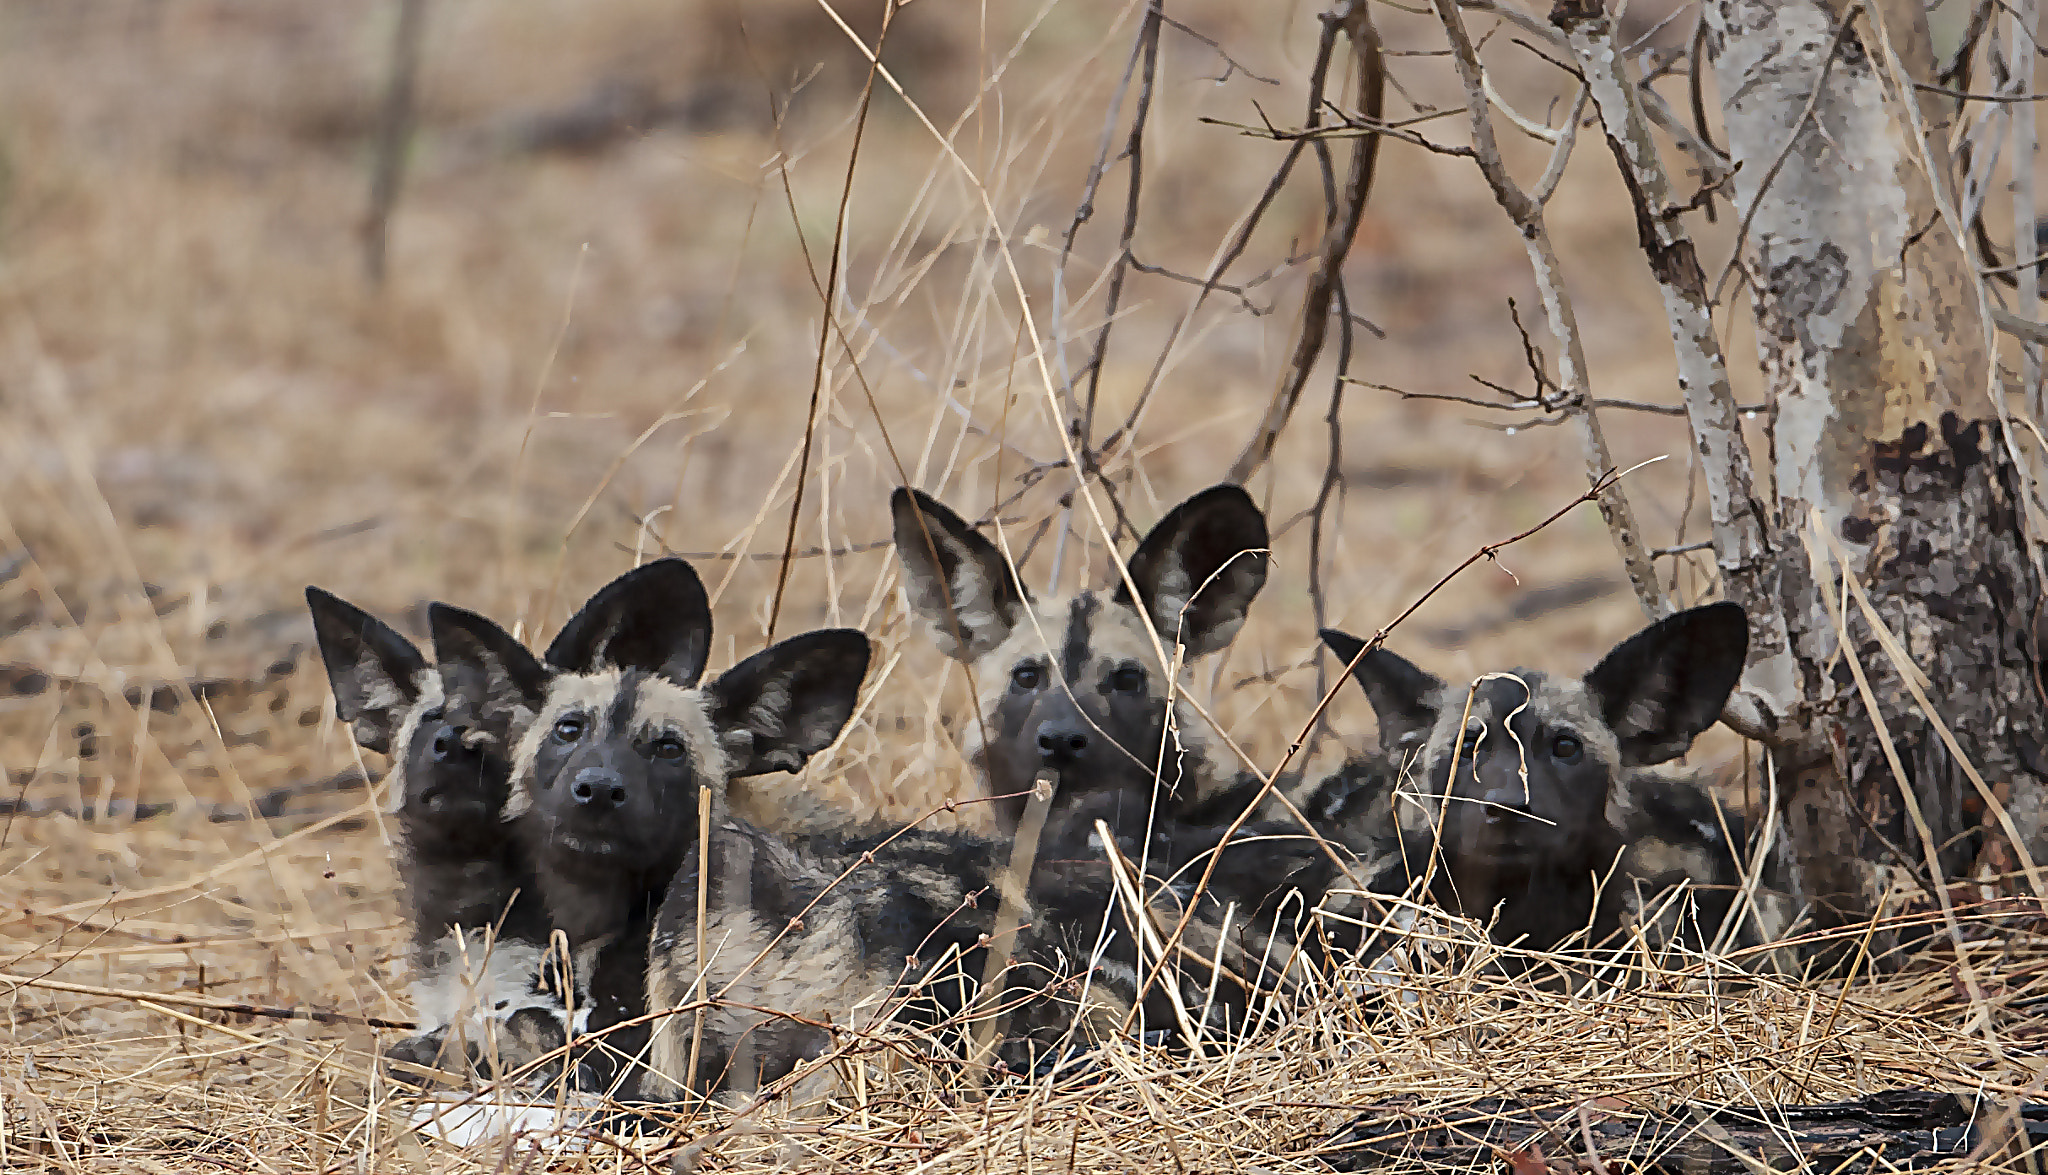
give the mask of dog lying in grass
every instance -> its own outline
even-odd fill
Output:
[[[1363,654],[1364,641],[1330,629],[1321,634],[1366,692],[1379,719],[1383,754],[1400,765],[1398,791],[1387,791],[1389,762],[1369,774],[1371,798],[1332,824],[1332,833],[1351,844],[1399,842],[1402,871],[1380,884],[1426,876],[1438,904],[1490,924],[1494,939],[1533,950],[1620,945],[1628,928],[1640,928],[1651,946],[1751,946],[1781,937],[1790,921],[1785,899],[1772,887],[1748,885],[1746,831],[1740,817],[1721,808],[1700,773],[1668,767],[1716,722],[1744,667],[1749,627],[1739,606],[1719,602],[1676,613],[1623,640],[1581,679],[1524,669],[1483,674],[1469,688],[1449,685],[1384,648]]]
[[[524,836],[499,819],[510,785],[511,753],[504,717],[485,713],[480,694],[447,675],[397,632],[360,609],[316,587],[307,588],[307,600],[339,714],[363,749],[391,756],[388,808],[397,830],[397,862],[411,928],[411,994],[418,1030],[385,1051],[399,1077],[418,1082],[436,1070],[490,1079],[521,1069],[560,1049],[570,1031],[565,990],[544,964],[551,929]]]
[[[444,660],[482,686],[486,709],[528,716],[514,759],[508,814],[526,824],[548,910],[575,950],[580,989],[589,991],[593,1035],[613,1026],[606,1053],[647,1065],[618,1089],[656,1100],[693,1091],[745,1093],[792,1075],[827,1054],[844,1035],[894,1023],[926,1027],[962,1045],[976,1034],[962,1016],[1001,1015],[1006,1028],[992,1043],[1003,1062],[1021,1068],[1076,1038],[1085,1043],[1146,1017],[1170,1023],[1220,1001],[1176,967],[1151,984],[1140,1007],[1140,934],[1106,922],[1116,888],[1108,861],[1047,858],[1032,869],[1020,894],[1023,928],[999,927],[1011,845],[961,832],[860,830],[786,838],[731,813],[726,788],[735,777],[800,767],[833,742],[854,709],[871,651],[862,633],[832,629],[789,638],[698,686],[704,617],[644,567],[638,580],[592,600],[602,614],[564,630],[605,636],[602,650],[558,639],[544,662],[482,617],[461,617],[465,641],[448,640]],[[984,994],[991,946],[1014,961]],[[1184,939],[1191,957],[1218,946],[1199,924]],[[647,990],[637,1009],[627,993],[642,976]],[[1151,910],[1155,928],[1178,911]]]

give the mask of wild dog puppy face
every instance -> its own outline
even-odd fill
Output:
[[[340,718],[349,724],[359,746],[394,758],[387,806],[392,813],[455,828],[470,824],[481,814],[487,822],[503,803],[508,758],[501,758],[495,774],[462,738],[462,728],[447,722],[448,700],[441,675],[402,635],[360,609],[314,586],[305,593]]]
[[[513,790],[505,815],[530,819],[548,862],[574,872],[637,872],[680,860],[697,836],[699,791],[710,789],[718,805],[730,779],[779,770],[795,771],[833,740],[851,712],[870,652],[864,634],[832,629],[793,638],[744,661],[706,687],[697,687],[709,647],[710,615],[701,584],[686,562],[665,559],[629,574],[597,594],[550,645],[545,663],[487,619],[449,609],[438,614],[456,671],[474,676],[493,710],[518,716]]]
[[[968,749],[998,795],[1022,792],[1043,772],[1057,773],[1064,794],[1128,789],[1134,801],[1117,831],[1142,826],[1155,771],[1191,798],[1195,780],[1179,778],[1189,765],[1161,754],[1172,688],[1146,625],[1148,618],[1170,656],[1177,641],[1189,661],[1228,645],[1265,580],[1268,536],[1263,516],[1241,487],[1221,484],[1184,501],[1157,525],[1128,560],[1131,585],[1039,601],[1030,599],[998,549],[949,509],[919,491],[899,487],[892,497],[895,545],[905,568],[905,587],[912,608],[931,625],[942,650],[973,667],[981,719],[968,727]],[[1194,723],[1180,723],[1183,746],[1195,740]],[[1019,798],[1004,813],[1012,827],[1023,809]]]
[[[1627,792],[1619,785],[1636,771],[1683,755],[1698,735],[1713,725],[1740,676],[1746,655],[1747,621],[1739,606],[1721,602],[1672,615],[1622,642],[1580,681],[1527,670],[1482,676],[1468,692],[1448,685],[1384,648],[1368,653],[1352,669],[1380,717],[1382,746],[1390,754],[1414,756],[1426,785],[1396,801],[1403,830],[1427,837],[1440,822],[1444,857],[1456,875],[1466,865],[1510,874],[1552,867],[1571,873],[1584,867],[1587,856],[1625,833],[1626,822],[1616,805]],[[1322,639],[1346,662],[1356,659],[1364,643],[1328,629]]]
[[[489,619],[440,604],[432,612],[438,651],[448,674],[487,716],[491,731],[515,745],[517,782],[504,807],[504,818],[521,820],[549,869],[579,871],[637,870],[669,853],[685,822],[694,823],[697,781],[719,766],[714,741],[685,699],[703,671],[711,630],[710,608],[700,581],[688,564],[671,558],[637,568],[602,588],[566,625],[541,660]]]
[[[562,999],[540,967],[549,929],[532,872],[515,831],[498,822],[510,782],[508,731],[458,673],[451,682],[399,634],[355,607],[315,587],[306,593],[340,716],[350,723],[360,746],[393,756],[389,805],[400,831],[399,868],[413,926],[411,995],[419,1031],[386,1050],[400,1079],[416,1081],[424,1068],[501,1074],[538,1059],[567,1039]]]

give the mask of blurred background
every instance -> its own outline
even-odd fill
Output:
[[[385,831],[349,785],[360,759],[335,719],[299,593],[315,582],[420,635],[425,601],[455,601],[543,641],[590,591],[647,555],[689,553],[715,593],[718,668],[766,640],[815,387],[819,405],[776,636],[827,623],[860,625],[881,642],[872,699],[834,757],[783,788],[793,819],[854,809],[906,819],[973,788],[952,740],[968,709],[962,680],[901,611],[885,496],[908,479],[975,519],[997,512],[1035,590],[1108,582],[1103,535],[1071,499],[1059,435],[1084,392],[1125,223],[1138,3],[915,3],[895,14],[880,55],[904,93],[881,83],[860,115],[881,5],[800,0],[423,0],[414,41],[400,34],[402,0],[0,0],[0,761],[17,813],[0,819],[1,942],[117,986],[152,982],[393,1015],[394,912]],[[1470,162],[1388,139],[1345,277],[1357,326],[1350,375],[1333,409],[1334,342],[1252,490],[1275,526],[1275,571],[1233,649],[1196,667],[1195,694],[1265,767],[1277,762],[1318,697],[1308,520],[1339,439],[1320,570],[1328,622],[1370,634],[1479,546],[1533,525],[1586,488],[1578,440],[1567,427],[1393,391],[1492,399],[1472,377],[1533,389],[1510,301],[1552,358],[1524,251]],[[1175,0],[1159,48],[1128,273],[1099,373],[1095,442],[1143,408],[1106,470],[1137,528],[1222,475],[1253,434],[1287,367],[1325,212],[1314,161],[1295,168],[1217,292],[1198,302],[1197,284],[1269,184],[1288,145],[1238,128],[1301,126],[1321,9],[1312,3]],[[1389,644],[1446,677],[1519,663],[1577,672],[1643,622],[1597,514],[1588,506],[1448,585]],[[1667,328],[1610,154],[1589,135],[1549,211],[1599,396],[1677,405]],[[1652,548],[1704,538],[1681,418],[1614,411],[1605,420],[1618,465],[1667,458],[1626,481]],[[1445,142],[1463,141],[1462,99],[1430,18],[1376,7],[1389,55],[1388,113]],[[402,44],[417,49],[413,127],[376,282],[368,256],[380,124]],[[1518,111],[1561,120],[1568,76],[1518,50],[1500,58],[1493,80]],[[1636,2],[1621,25],[1640,55],[1682,52],[1693,16]],[[1740,402],[1758,398],[1746,306],[1721,314]],[[1317,765],[1371,739],[1370,710],[1347,688]],[[102,1024],[88,1002],[12,1038],[26,1050]],[[1687,601],[1711,586],[1698,552],[1658,563]],[[1734,229],[1724,203],[1717,224],[1693,218],[1711,274],[1727,256]],[[284,788],[283,821],[209,820]],[[1517,134],[1503,148],[1528,183],[1549,145]],[[844,196],[844,229],[832,336],[823,322]],[[1328,92],[1351,102],[1349,53],[1340,49]],[[140,822],[126,804],[178,806]],[[1682,110],[1684,78],[1657,83]]]

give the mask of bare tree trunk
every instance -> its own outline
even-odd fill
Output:
[[[2041,598],[2018,508],[2020,485],[1995,405],[1981,297],[1971,259],[1944,212],[1946,100],[1899,91],[1892,65],[1923,81],[1933,68],[1923,9],[1909,0],[1709,0],[1707,47],[1722,97],[1744,234],[1740,246],[1773,405],[1771,423],[1783,608],[1804,711],[1794,716],[1810,734],[1802,761],[1783,763],[1790,841],[1802,888],[1821,925],[1851,923],[1876,909],[1897,865],[1921,874],[1930,856],[1949,877],[1969,870],[1983,847],[2004,867],[2014,860],[1969,776],[1916,705],[1904,674],[1925,674],[1922,689],[1983,779],[2003,792],[2023,852],[2040,858],[2045,712],[2036,686],[2031,620]],[[1808,557],[1809,523],[1824,528],[1844,563],[1912,664],[1896,664],[1856,604],[1830,609],[1841,589],[1815,573],[1834,564]],[[1911,794],[1899,792],[1879,728],[1889,730]],[[1856,684],[1852,658],[1866,675],[1883,720],[1875,723]],[[1838,640],[1838,613],[1850,639]]]
[[[372,286],[381,289],[386,278],[389,223],[398,199],[414,123],[414,104],[427,0],[400,0],[393,35],[390,70],[380,116],[368,210],[363,229],[364,259],[367,278]]]

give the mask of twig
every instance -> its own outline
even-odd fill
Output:
[[[22,976],[0,973],[0,981],[16,989],[30,987],[103,998],[200,1008],[220,1012],[275,1019],[308,1021],[326,1024],[350,1024],[382,1029],[409,1031],[417,1029],[416,1023],[308,1009],[259,1005],[182,993],[164,993],[72,983],[38,976]]]
[[[1077,451],[1088,453],[1111,330],[1118,318],[1125,282],[1135,260],[1132,249],[1141,206],[1144,132],[1155,92],[1160,31],[1163,20],[1163,0],[1150,0],[1139,34],[1140,75],[1137,99],[1123,153],[1129,165],[1125,215],[1118,242],[1118,255],[1112,267],[1105,295],[1102,326],[1098,331],[1090,363],[1089,381],[1080,419],[1072,423]],[[1076,470],[1077,477],[1085,476],[1090,470]],[[1100,169],[1090,180],[1099,184]],[[1073,235],[1070,229],[1067,246],[1071,250]],[[1077,211],[1076,230],[1082,220]],[[1062,268],[1067,257],[1063,251]]]
[[[1589,483],[1600,486],[1614,466],[1594,409],[1588,404],[1587,365],[1571,299],[1564,287],[1557,257],[1545,227],[1542,204],[1516,185],[1503,162],[1488,113],[1489,103],[1484,91],[1482,67],[1455,0],[1431,0],[1454,51],[1453,59],[1465,89],[1471,136],[1481,172],[1499,204],[1520,231],[1545,308],[1553,337],[1561,344],[1557,382],[1561,408],[1578,427]],[[1660,617],[1667,608],[1625,494],[1594,496],[1645,613]],[[1561,138],[1556,150],[1569,150],[1570,140]]]
[[[1725,594],[1745,609],[1751,626],[1748,660],[1751,687],[1736,693],[1729,707],[1737,728],[1754,737],[1774,732],[1780,717],[1788,712],[1798,683],[1780,598],[1778,558],[1771,539],[1772,529],[1755,492],[1751,460],[1706,293],[1704,276],[1694,244],[1677,218],[1662,214],[1672,203],[1670,181],[1614,45],[1612,24],[1598,0],[1559,0],[1551,14],[1583,68],[1611,150],[1635,211],[1639,242],[1662,294],[1695,451],[1707,485],[1710,524]]]
[[[1372,132],[1359,139],[1353,149],[1349,174],[1341,195],[1330,191],[1327,142],[1314,143],[1326,175],[1326,226],[1318,266],[1304,297],[1299,335],[1286,372],[1254,436],[1230,467],[1225,479],[1242,485],[1270,456],[1324,347],[1333,302],[1347,303],[1338,297],[1343,265],[1357,232],[1374,177],[1380,135]],[[1371,21],[1367,0],[1348,0],[1343,11],[1324,13],[1318,67],[1311,86],[1308,125],[1319,126],[1323,111],[1323,90],[1331,48],[1339,30],[1347,36],[1358,59],[1358,106],[1375,121],[1384,109],[1385,70],[1379,51],[1379,36]],[[1349,317],[1339,324],[1348,339]]]
[[[772,642],[784,599],[795,550],[795,540],[810,467],[826,379],[830,341],[833,335],[854,177],[873,100],[877,66],[872,60],[862,88],[835,223],[835,232],[827,269],[813,382],[781,560],[763,640]],[[885,41],[899,0],[886,0],[874,50],[878,55]]]
[[[1232,73],[1240,73],[1263,84],[1276,86],[1280,84],[1279,79],[1266,77],[1253,71],[1234,59],[1216,40],[1175,19],[1165,16],[1162,12],[1158,18],[1165,24],[1212,49],[1225,62],[1226,70],[1224,76],[1214,79],[1218,83],[1227,80]]]
[[[1001,884],[996,918],[990,935],[977,1002],[999,1003],[1000,981],[1010,964],[1016,934],[1030,913],[1028,888],[1037,856],[1040,838],[1055,791],[1056,780],[1036,779],[1011,847],[1007,871]],[[975,1022],[973,1044],[968,1057],[971,1074],[980,1075],[1002,1027],[1000,1014],[990,1013]]]
[[[1968,92],[1932,83],[1916,81],[1912,82],[1916,90],[1943,95],[1960,100],[1999,104],[2027,104],[2048,100],[2048,93],[1992,94]]]
[[[1707,142],[1680,118],[1654,89],[1638,86],[1638,95],[1646,114],[1683,150],[1695,160],[1703,179],[1711,182],[1725,175],[1729,168],[1729,160],[1725,154]],[[1497,17],[1550,44],[1554,49],[1569,55],[1569,49],[1561,32],[1515,6],[1498,0],[1459,0],[1460,7]]]
[[[1214,282],[1158,266],[1151,265],[1133,258],[1129,262],[1130,268],[1145,274],[1162,277],[1185,284],[1230,294],[1238,298],[1242,308],[1256,317],[1262,317],[1272,313],[1274,307],[1257,305],[1247,294],[1250,289],[1268,280],[1279,271],[1297,264],[1307,257],[1294,257],[1273,270],[1239,286]]]

